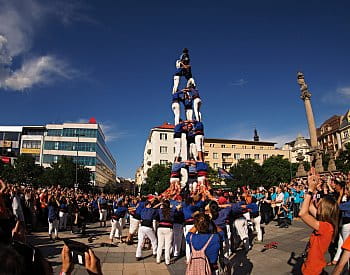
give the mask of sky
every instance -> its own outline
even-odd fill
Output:
[[[174,120],[170,104],[175,62],[185,46],[190,50],[192,69],[202,100],[202,113],[206,137],[215,138],[252,139],[255,126],[262,140],[277,142],[279,146],[294,139],[300,133],[307,137],[308,133],[304,107],[296,80],[297,71],[304,72],[306,81],[312,94],[312,103],[317,126],[334,114],[345,114],[350,104],[350,56],[349,52],[350,40],[350,1],[263,1],[259,0],[183,1],[105,0],[101,1],[67,0],[0,0],[0,96],[1,108],[0,125],[37,125],[56,123],[86,121],[92,116],[103,126],[109,148],[117,161],[117,176],[134,177],[137,166],[141,165],[145,143],[151,128]]]

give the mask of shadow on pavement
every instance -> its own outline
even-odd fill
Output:
[[[233,269],[233,274],[242,275],[251,274],[253,268],[253,264],[252,263],[247,257],[247,253],[243,250],[238,250],[235,255],[230,259],[231,265],[232,271]]]
[[[302,274],[301,269],[304,259],[302,256],[297,256],[296,257],[295,252],[291,252],[290,258],[288,260],[288,265],[292,266],[291,274],[296,275],[300,275]]]

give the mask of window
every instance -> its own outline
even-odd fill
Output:
[[[239,153],[235,153],[234,155],[234,159],[237,160],[241,159],[240,158],[240,154]]]
[[[168,161],[166,160],[160,160],[160,164],[163,165],[167,165],[168,163]]]
[[[213,153],[213,159],[218,159],[218,153]]]
[[[230,169],[231,165],[229,164],[223,164],[223,169],[228,170]]]
[[[251,155],[249,154],[245,154],[245,159],[250,159],[251,157]]]
[[[248,147],[245,145],[243,145],[242,148],[245,149]]]
[[[213,163],[213,168],[216,169],[218,168],[218,163]]]
[[[160,153],[162,154],[166,154],[167,152],[167,147],[165,146],[160,146]]]
[[[269,159],[268,158],[268,154],[263,154],[263,160]]]
[[[160,133],[160,140],[167,140],[167,134],[165,133]]]
[[[224,143],[223,145],[222,143],[221,148],[225,148],[226,147]]]
[[[258,154],[254,154],[254,158],[255,160],[259,160],[260,159],[260,155]]]
[[[255,146],[253,144],[252,149],[255,149]]]
[[[237,147],[235,145],[231,145],[232,149],[233,148]]]
[[[208,146],[213,148],[214,146],[214,144],[211,144]]]
[[[262,146],[260,146],[260,149],[263,150],[265,148]]]
[[[22,146],[22,148],[33,149],[40,149],[41,147],[41,141],[33,140],[24,140]]]

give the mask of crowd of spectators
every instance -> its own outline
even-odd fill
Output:
[[[189,194],[184,193],[171,195],[167,193],[144,196],[119,194],[92,194],[58,186],[47,188],[35,188],[27,186],[7,185],[0,179],[0,241],[3,246],[16,243],[27,244],[26,236],[31,232],[47,228],[51,243],[59,240],[59,232],[69,230],[77,234],[85,234],[89,223],[99,222],[101,227],[106,227],[109,220],[111,225],[109,237],[112,246],[125,241],[129,246],[137,240],[136,260],[142,259],[143,246],[152,247],[152,251],[157,263],[161,263],[163,251],[165,264],[171,264],[184,254],[190,269],[196,268],[192,254],[204,250],[210,271],[214,273],[225,268],[225,259],[240,249],[248,253],[254,243],[263,243],[263,233],[261,225],[273,222],[281,228],[287,228],[292,225],[293,221],[301,219],[315,230],[305,253],[305,261],[303,267],[303,274],[320,274],[327,264],[324,257],[328,249],[333,260],[327,265],[336,265],[334,274],[340,274],[350,255],[350,247],[348,237],[350,233],[350,200],[348,177],[342,174],[317,175],[312,168],[308,179],[298,179],[266,189],[262,186],[254,189],[247,186],[227,191],[202,190]],[[65,257],[69,248],[65,246],[62,252],[62,259],[69,262],[69,258]],[[99,259],[90,251],[85,254],[97,263]],[[323,246],[316,246],[314,240],[323,236]],[[128,234],[124,237],[123,230],[128,223]],[[8,259],[17,252],[6,253]],[[9,259],[7,267],[12,266]],[[6,246],[6,251],[12,247]],[[68,270],[72,268],[70,262]],[[91,262],[90,258],[85,262]]]

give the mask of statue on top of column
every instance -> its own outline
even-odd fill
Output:
[[[309,99],[311,98],[311,94],[308,89],[308,87],[306,83],[304,78],[304,74],[302,72],[298,72],[297,75],[297,83],[300,85],[301,97],[304,101],[307,97]]]

